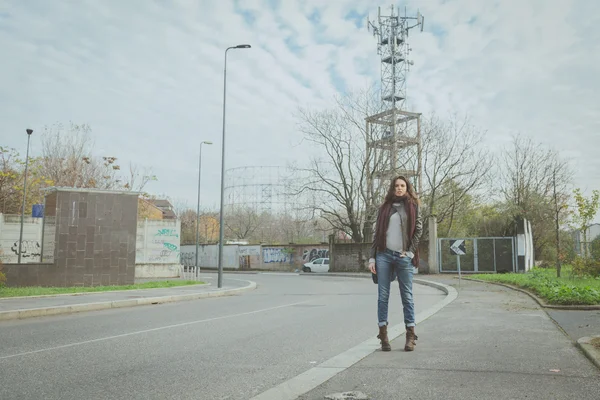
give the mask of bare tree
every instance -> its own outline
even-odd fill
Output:
[[[91,136],[91,127],[86,124],[78,125],[71,122],[67,128],[61,123],[50,126],[46,126],[41,136],[42,146],[42,155],[40,159],[40,173],[48,180],[52,181],[55,186],[108,189],[122,189],[142,192],[148,182],[157,179],[150,168],[141,168],[131,163],[129,165],[129,173],[124,177],[120,176],[121,167],[117,162],[117,158],[113,156],[104,156],[100,157],[93,155],[94,142]]]
[[[181,223],[181,244],[188,244],[195,243],[196,239],[197,219],[197,215],[196,211],[188,208],[182,211],[178,216]]]
[[[555,260],[557,272],[557,277],[561,278],[561,259],[564,258],[561,246],[561,231],[560,226],[565,221],[568,216],[568,203],[569,199],[568,190],[569,185],[567,180],[557,181],[557,174],[565,176],[569,168],[566,162],[557,158],[553,164],[552,176],[553,196],[553,205],[555,236],[556,256]]]
[[[555,235],[557,220],[566,216],[561,210],[569,197],[568,188],[573,173],[567,161],[561,160],[557,151],[534,142],[529,138],[522,136],[513,136],[512,145],[503,151],[503,159],[504,163],[500,179],[500,190],[509,206],[513,218],[525,218],[531,221],[535,255],[540,256],[543,248],[550,248],[556,242]]]
[[[147,184],[151,181],[156,181],[157,179],[156,175],[153,175],[152,168],[146,167],[140,167],[130,162],[129,165],[129,171],[128,175],[124,179],[123,188],[135,192],[142,192]]]
[[[333,228],[350,234],[355,242],[362,242],[364,238],[364,228],[372,218],[376,208],[373,203],[380,197],[369,191],[367,182],[374,179],[375,168],[373,164],[380,161],[374,159],[375,153],[365,144],[373,138],[373,132],[367,129],[366,118],[380,111],[380,102],[377,91],[371,89],[336,98],[334,106],[329,110],[315,111],[301,109],[298,116],[300,129],[306,140],[314,144],[316,149],[320,150],[323,156],[311,158],[309,166],[300,170],[307,177],[301,183],[298,193],[310,192],[318,201],[310,207],[314,213],[313,217],[319,217],[327,221]]]
[[[16,150],[2,147],[0,147],[0,209],[3,214],[12,213],[17,213],[19,208],[19,191],[17,189],[21,175],[20,171],[22,162]]]
[[[422,195],[425,205],[426,212],[437,217],[438,222],[446,228],[445,236],[449,234],[452,229],[454,220],[466,196],[473,196],[484,185],[486,176],[492,165],[492,156],[484,149],[482,144],[485,132],[478,129],[471,125],[468,118],[459,119],[454,117],[444,122],[435,116],[423,122],[423,162],[424,186]]]
[[[192,209],[189,205],[188,200],[181,198],[172,199],[169,195],[164,194],[159,197],[155,197],[158,199],[163,199],[169,201],[173,208],[173,211],[179,219],[185,212]],[[194,210],[194,214],[196,213]]]
[[[236,239],[249,239],[259,227],[263,219],[261,214],[260,214],[254,209],[250,207],[238,207],[232,212],[225,215],[224,222],[225,226],[227,229],[227,235]]]
[[[93,156],[92,152],[94,145],[91,135],[91,129],[89,125],[78,125],[71,123],[67,129],[61,124],[56,124],[50,127],[46,126],[41,136],[42,148],[42,155],[41,159],[43,175],[53,181],[55,186],[80,187],[108,189],[112,189],[119,186],[120,180],[117,175],[120,167],[116,162],[116,157],[106,156],[99,158]]]

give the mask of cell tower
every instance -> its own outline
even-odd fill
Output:
[[[410,66],[414,64],[408,57],[412,50],[407,41],[410,30],[418,26],[423,31],[424,18],[418,11],[416,17],[405,16],[399,16],[392,4],[390,16],[381,15],[381,7],[379,7],[377,21],[368,21],[368,28],[377,39],[378,53],[381,58],[381,112],[366,118],[367,126],[367,147],[372,158],[373,178],[368,181],[370,194],[375,192],[376,180],[383,184],[396,175],[403,175],[410,179],[418,192],[422,191],[421,184],[421,150],[420,113],[410,112],[405,109],[406,91],[406,80]]]

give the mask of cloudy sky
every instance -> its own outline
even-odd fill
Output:
[[[304,161],[317,150],[301,144],[293,114],[299,106],[325,107],[336,92],[363,87],[380,79],[375,38],[366,29],[366,16],[376,17],[378,6],[389,7],[390,2],[359,0],[0,0],[0,144],[25,152],[27,127],[39,131],[44,125],[59,122],[89,123],[93,130],[96,154],[116,156],[123,162],[152,167],[159,180],[148,185],[147,190],[185,200],[193,207],[196,200],[198,146],[203,139],[215,142],[203,150],[203,205],[216,208],[219,200],[221,120],[224,48],[243,43],[252,44],[252,49],[228,52],[227,142],[227,168],[246,166],[284,166],[290,160]],[[413,0],[394,4],[407,7],[409,14],[416,14],[417,7],[425,16],[425,32],[412,31],[410,38],[414,63],[408,82],[408,108],[426,114],[468,113],[479,127],[487,131],[486,143],[495,150],[507,144],[512,133],[521,132],[560,150],[567,157],[573,158],[577,173],[574,184],[588,190],[600,187],[600,2],[589,0]],[[37,137],[32,136],[32,155],[41,151]],[[240,182],[251,178],[239,175]]]

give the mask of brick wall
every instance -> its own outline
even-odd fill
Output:
[[[61,269],[53,264],[28,263],[26,264],[3,264],[2,267],[7,279],[6,286],[11,287],[36,286],[52,287],[65,286],[60,283],[64,281],[64,270],[61,274]]]
[[[52,190],[46,197],[42,245],[43,263],[21,264],[4,264],[4,270],[7,276],[7,286],[54,286],[59,287],[133,284],[135,275],[136,234],[137,224],[137,194],[129,193],[76,189],[61,189]],[[50,218],[53,223],[47,223]]]

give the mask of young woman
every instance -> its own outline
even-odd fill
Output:
[[[414,303],[413,298],[413,268],[419,264],[418,246],[422,232],[422,219],[419,208],[419,200],[409,180],[401,175],[391,180],[390,186],[384,202],[379,208],[374,230],[369,267],[372,273],[376,274],[378,287],[378,305],[379,337],[383,351],[391,351],[387,332],[388,318],[388,304],[391,282],[398,277],[406,331],[406,338],[405,351],[413,351],[416,344]]]

